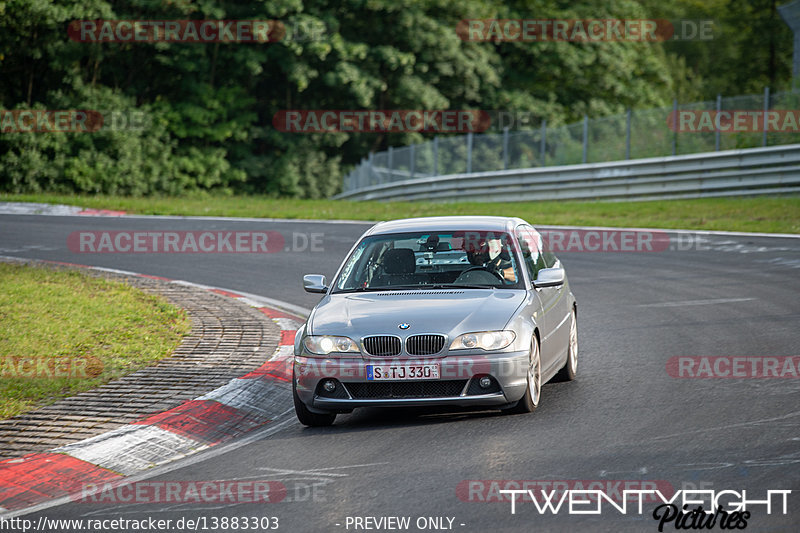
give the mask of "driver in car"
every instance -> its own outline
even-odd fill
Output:
[[[467,251],[468,260],[471,264],[482,267],[493,273],[495,273],[504,280],[512,283],[516,282],[516,276],[508,252],[503,250],[502,241],[498,238],[482,240],[476,248]]]

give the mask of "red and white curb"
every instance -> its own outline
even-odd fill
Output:
[[[268,423],[291,407],[291,363],[295,333],[305,320],[299,314],[306,310],[292,306],[297,314],[262,304],[266,299],[187,282],[113,269],[48,261],[52,263],[135,276],[160,279],[178,284],[194,286],[243,301],[271,318],[281,330],[279,344],[274,353],[261,367],[238,378],[219,388],[162,413],[155,414],[103,434],[44,452],[29,454],[19,458],[0,461],[0,513],[17,511],[51,500],[79,493],[84,486],[111,483],[196,453],[245,434]]]

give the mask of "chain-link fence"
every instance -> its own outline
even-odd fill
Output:
[[[343,192],[355,191],[369,186],[412,179],[454,174],[614,161],[788,144],[800,142],[800,128],[765,128],[745,127],[731,133],[722,128],[697,128],[684,131],[679,127],[678,116],[681,111],[690,111],[690,122],[696,125],[703,111],[713,120],[720,111],[749,111],[800,110],[800,92],[771,93],[767,88],[762,95],[745,95],[687,104],[674,103],[673,107],[629,111],[623,114],[588,120],[566,126],[548,127],[545,122],[537,129],[517,131],[506,128],[501,132],[438,137],[424,143],[371,154],[344,178]]]

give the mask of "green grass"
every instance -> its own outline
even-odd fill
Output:
[[[800,233],[800,196],[723,198],[632,202],[563,202],[467,203],[379,202],[354,202],[323,200],[278,199],[260,196],[204,196],[139,198],[102,196],[16,195],[0,194],[0,201],[36,202],[73,205],[91,208],[121,210],[131,213],[167,215],[196,215],[273,218],[344,219],[374,221],[419,216],[452,215],[491,215],[518,216],[536,225],[576,225],[716,230],[781,233]]]
[[[171,354],[191,327],[191,322],[184,312],[163,300],[122,283],[89,276],[81,272],[0,263],[0,420],[91,388],[149,365]],[[59,378],[56,372],[69,375]]]

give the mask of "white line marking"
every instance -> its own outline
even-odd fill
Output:
[[[334,470],[342,470],[356,468],[361,468],[373,466],[377,466],[391,464],[388,462],[379,462],[377,463],[371,463],[351,465],[304,470],[295,470],[278,468],[264,467],[259,467],[258,470],[266,470],[278,475],[279,477],[283,475],[304,475],[310,477],[346,477],[350,475],[346,473],[328,472]],[[300,479],[308,479],[306,478],[297,478]]]
[[[708,428],[704,428],[685,432],[658,436],[638,442],[654,442],[661,441],[676,437],[682,437],[688,435],[701,434],[715,431],[746,427],[751,426],[756,427],[762,424],[775,422],[800,416],[800,411],[796,411],[781,416],[770,418],[760,419],[727,425]]]
[[[740,302],[755,300],[755,298],[730,298],[726,299],[716,299],[694,300],[671,302],[666,302],[646,304],[640,304],[636,307],[677,307],[686,306],[709,305]]]
[[[549,229],[591,230],[618,231],[655,232],[700,235],[731,236],[758,237],[793,238],[800,238],[800,234],[771,233],[749,232],[722,231],[704,230],[678,229],[656,228],[615,227],[593,226],[576,226],[542,225],[535,225],[536,230]]]
[[[93,270],[102,271],[112,273],[120,274],[125,275],[140,276],[142,275],[135,272],[118,269],[103,267],[93,266],[88,267]]]

